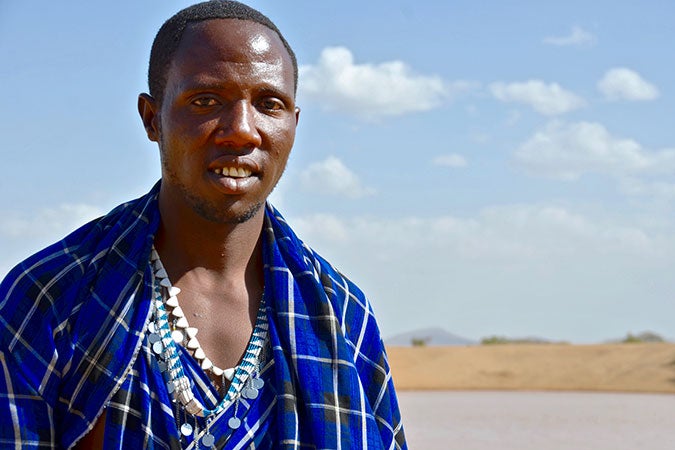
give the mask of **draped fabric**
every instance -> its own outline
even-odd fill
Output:
[[[177,426],[184,418],[174,406],[148,345],[146,328],[151,311],[152,283],[149,254],[159,222],[157,202],[158,183],[149,194],[114,209],[109,214],[86,225],[16,266],[0,285],[0,411],[0,448],[70,448],[91,428],[105,408],[105,449],[132,448],[166,449],[199,448],[199,442],[180,436]],[[360,289],[299,240],[278,212],[267,204],[263,231],[264,289],[269,345],[260,374],[266,384],[255,401],[242,398],[208,424],[209,432],[216,437],[216,448],[349,449],[354,448],[383,449],[407,448],[387,359],[371,307]],[[180,356],[194,382],[194,391],[205,405],[214,406],[219,396],[204,373],[185,351]],[[237,408],[245,408],[241,427],[231,430],[227,423]],[[202,434],[207,425],[204,421],[196,424]]]

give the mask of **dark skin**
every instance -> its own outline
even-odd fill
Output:
[[[278,36],[266,27],[253,22],[231,19],[215,19],[188,25],[168,72],[166,89],[161,101],[144,94],[139,95],[138,108],[149,139],[159,144],[162,163],[162,182],[159,197],[161,222],[154,244],[173,284],[181,289],[179,301],[191,325],[199,329],[198,338],[208,358],[221,369],[238,365],[250,338],[264,288],[261,240],[265,201],[283,173],[294,139],[300,110],[295,105],[295,91],[292,62]],[[79,442],[76,449],[102,448],[105,411],[92,431]]]

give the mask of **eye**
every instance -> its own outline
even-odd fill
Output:
[[[280,100],[276,98],[272,97],[267,97],[260,100],[258,104],[261,109],[269,111],[277,111],[281,110],[285,108],[285,104]]]
[[[198,107],[211,107],[216,106],[220,104],[217,99],[216,99],[212,97],[199,97],[194,99],[191,103],[194,105]]]

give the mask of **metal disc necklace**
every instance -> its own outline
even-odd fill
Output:
[[[196,337],[198,329],[190,326],[178,302],[179,288],[172,285],[157,253],[153,246],[150,257],[154,275],[153,317],[148,326],[148,340],[164,378],[168,391],[174,402],[180,405],[183,411],[183,423],[179,425],[179,432],[185,437],[195,435],[203,446],[212,447],[215,443],[215,438],[209,429],[210,422],[220,413],[234,403],[234,413],[227,423],[232,430],[241,427],[241,418],[246,413],[240,414],[239,401],[241,397],[251,400],[257,398],[265,383],[260,377],[261,353],[267,339],[268,324],[265,312],[264,297],[259,308],[252,336],[241,362],[236,368],[222,369],[214,365],[204,352]],[[192,389],[192,384],[181,361],[178,345],[183,345],[192,355],[199,364],[201,369],[221,378],[222,386],[225,386],[225,378],[231,382],[226,393],[214,408],[208,409],[196,398]],[[206,418],[206,427],[205,432],[198,438],[199,430],[192,426],[187,419],[187,415]]]

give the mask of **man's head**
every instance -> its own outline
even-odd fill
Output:
[[[290,57],[293,65],[294,79],[294,89],[297,90],[298,70],[296,57],[292,49],[275,24],[267,17],[258,11],[246,5],[235,1],[212,0],[193,5],[178,12],[164,23],[158,32],[153,43],[149,63],[148,74],[149,94],[158,101],[162,100],[166,83],[167,72],[176,51],[189,24],[214,19],[236,19],[256,22],[275,32],[279,37]]]
[[[295,104],[296,63],[285,42],[277,30],[258,20],[219,17],[185,22],[179,37],[170,41],[170,49],[162,49],[156,39],[153,55],[165,55],[153,61],[164,61],[165,66],[160,72],[160,94],[139,96],[139,111],[149,139],[159,144],[162,167],[162,181],[160,193],[160,210],[165,220],[170,214],[186,223],[239,224],[255,217],[262,221],[261,208],[283,172],[294,141],[299,112]],[[236,11],[243,8],[251,14],[248,8],[234,2],[208,2],[203,7],[219,10],[217,5],[226,5]]]

